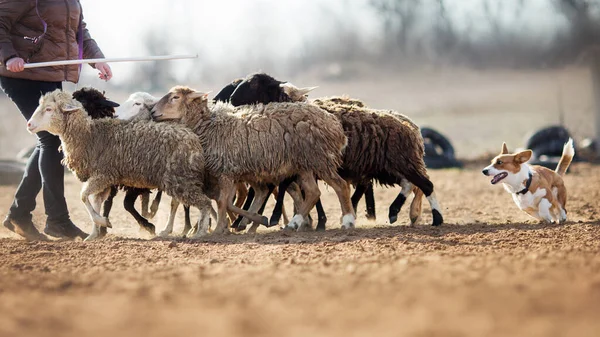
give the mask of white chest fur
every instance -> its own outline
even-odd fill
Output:
[[[524,194],[520,194],[512,193],[513,199],[517,205],[521,210],[525,210],[530,209],[537,210],[539,206],[541,200],[546,194],[546,190],[543,188],[539,188],[533,193],[529,191]]]

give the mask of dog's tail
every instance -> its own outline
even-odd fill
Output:
[[[574,157],[575,153],[573,142],[572,138],[569,138],[568,142],[564,145],[562,155],[555,172],[561,176],[563,176],[566,172]]]

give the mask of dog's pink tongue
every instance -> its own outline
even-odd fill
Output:
[[[503,179],[508,175],[505,171],[494,176],[492,180],[491,181],[492,184],[496,184],[497,183]]]

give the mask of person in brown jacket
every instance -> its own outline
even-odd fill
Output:
[[[77,65],[24,69],[24,64],[28,63],[87,58],[104,58],[103,54],[89,33],[83,20],[82,9],[79,0],[0,0],[0,86],[17,107],[26,120],[30,118],[37,107],[41,95],[62,88],[62,81],[78,82],[81,67]],[[37,230],[32,221],[31,212],[36,208],[36,196],[42,191],[47,220],[44,231],[47,235],[60,238],[84,238],[88,235],[74,225],[70,219],[64,194],[64,169],[61,163],[63,156],[59,151],[60,139],[46,132],[41,132],[36,135],[38,139],[37,146],[28,161],[25,172],[16,192],[13,203],[2,225],[29,240],[43,240],[48,239]],[[92,66],[99,71],[99,78],[109,80],[112,76],[111,68],[105,63],[97,63]]]

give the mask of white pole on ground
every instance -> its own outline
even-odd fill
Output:
[[[189,59],[196,58],[199,56],[197,55],[170,55],[158,56],[136,57],[114,58],[104,58],[88,59],[68,60],[56,61],[33,63],[27,63],[24,65],[24,69],[33,68],[69,65],[74,65],[90,63],[95,63],[104,62],[108,63],[123,62],[131,62],[154,61],[166,60]]]

